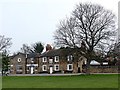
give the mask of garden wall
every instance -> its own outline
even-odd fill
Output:
[[[118,73],[118,67],[116,66],[91,66],[90,68],[90,72],[93,73]]]

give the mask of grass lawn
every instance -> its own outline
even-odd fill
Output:
[[[0,76],[0,90],[2,89],[2,76]]]
[[[8,76],[4,76],[2,80],[3,80],[2,86],[3,84],[3,88],[117,88],[118,86],[118,75],[116,74],[109,74],[107,75],[87,75],[71,76]]]

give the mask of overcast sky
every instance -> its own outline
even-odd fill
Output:
[[[59,22],[61,20],[65,18],[71,14],[72,10],[74,10],[76,4],[80,3],[81,2],[90,2],[94,4],[99,4],[107,9],[112,10],[116,15],[117,17],[118,11],[118,1],[120,0],[0,0],[0,35],[4,35],[7,37],[8,37],[12,38],[12,42],[13,42],[12,46],[10,49],[11,53],[19,51],[22,46],[22,44],[26,43],[26,44],[30,45],[33,43],[40,41],[46,44],[48,43],[53,44],[54,40],[53,39],[53,33],[54,33]]]

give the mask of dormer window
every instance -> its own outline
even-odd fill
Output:
[[[73,59],[73,55],[68,55],[67,58],[68,61],[72,61]]]
[[[55,56],[54,58],[55,62],[59,62],[59,56]]]
[[[16,61],[21,62],[21,58],[17,58],[19,59]]]
[[[43,62],[47,62],[47,57],[43,57],[42,60]]]

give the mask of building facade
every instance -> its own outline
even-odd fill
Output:
[[[40,55],[41,54],[36,53],[32,53],[27,55],[22,53],[19,53],[10,57],[10,74],[40,74],[44,73],[48,74],[61,73],[78,73],[82,72],[82,67],[86,62],[86,58],[85,58],[81,56],[80,58],[76,59],[74,53],[72,49],[71,50],[65,49],[57,49],[53,50],[55,49],[50,50],[48,49],[47,51]]]
[[[22,53],[19,53],[15,55],[9,57],[10,61],[9,64],[10,74],[25,74],[26,60],[26,55]]]

